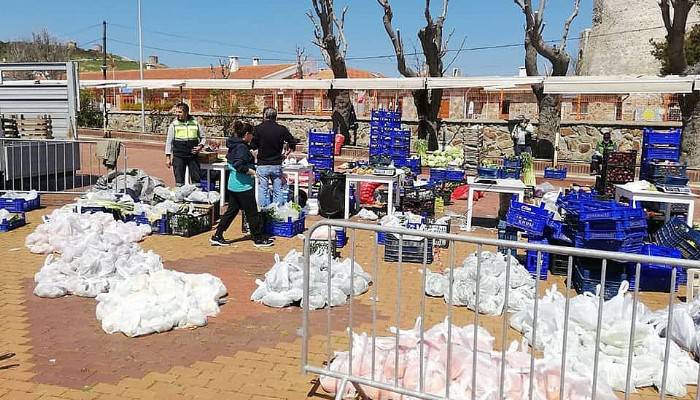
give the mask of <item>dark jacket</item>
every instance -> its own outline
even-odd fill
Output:
[[[226,158],[229,164],[238,172],[243,173],[247,173],[249,169],[255,170],[255,160],[248,146],[241,138],[235,137],[231,137],[227,139],[227,146],[228,150]]]
[[[281,165],[284,159],[283,152],[284,143],[288,144],[289,148],[293,151],[296,147],[297,141],[291,134],[287,128],[278,124],[274,121],[263,121],[261,124],[256,126],[254,130],[254,137],[250,148],[259,150],[257,155],[258,165]]]

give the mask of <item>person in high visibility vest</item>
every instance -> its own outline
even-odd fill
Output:
[[[166,164],[169,169],[172,165],[177,187],[185,185],[185,172],[189,167],[190,179],[193,185],[200,185],[200,167],[197,155],[204,147],[205,143],[205,135],[203,130],[194,117],[189,114],[189,106],[185,103],[178,103],[175,107],[175,111],[176,119],[168,126],[165,148],[166,160]]]
[[[601,131],[603,137],[602,141],[597,143],[594,153],[591,160],[590,171],[591,175],[596,175],[600,174],[600,170],[605,156],[605,153],[609,152],[613,152],[617,151],[617,146],[612,140],[612,129],[608,128],[602,128]]]

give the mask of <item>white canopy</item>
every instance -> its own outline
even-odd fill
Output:
[[[168,89],[178,87],[189,89],[313,89],[317,90],[338,89],[358,90],[367,89],[401,90],[436,89],[483,88],[488,91],[510,90],[517,89],[528,90],[531,84],[544,83],[545,93],[558,94],[619,94],[642,93],[690,93],[694,90],[700,90],[700,76],[670,76],[664,77],[646,76],[590,77],[569,76],[565,77],[472,77],[450,78],[390,78],[321,80],[273,79],[248,80],[242,79],[203,79],[181,80],[90,80],[79,81],[82,88],[121,87],[155,89]]]

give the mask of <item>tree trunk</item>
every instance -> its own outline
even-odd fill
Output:
[[[694,168],[700,167],[700,94],[696,93],[681,96],[681,106],[683,123],[682,142],[682,160],[687,163],[689,167]]]
[[[539,140],[546,140],[553,144],[560,128],[561,114],[561,100],[560,95],[544,94],[544,87],[541,85],[533,85],[533,91],[537,99],[539,112],[539,126],[537,132]]]
[[[428,151],[434,151],[438,149],[438,143],[439,123],[438,119],[440,104],[442,97],[442,89],[435,89],[431,90],[417,90],[413,91],[413,96],[419,122],[418,129],[418,139],[427,139]]]
[[[350,139],[349,129],[351,123],[350,119],[351,111],[353,107],[350,97],[350,94],[348,90],[336,90],[332,89],[328,91],[328,95],[333,105],[333,111],[332,115],[333,129],[336,133],[342,134],[345,138],[345,144],[350,144]]]

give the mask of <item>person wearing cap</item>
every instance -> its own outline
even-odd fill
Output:
[[[617,146],[612,140],[611,135],[613,130],[609,128],[602,128],[601,132],[603,136],[603,140],[597,143],[595,151],[592,157],[591,163],[590,170],[591,175],[596,175],[600,173],[600,167],[603,161],[606,152],[613,152],[617,150]]]
[[[518,121],[516,125],[513,128],[511,135],[514,142],[514,152],[516,156],[520,156],[524,152],[532,155],[532,142],[534,134],[534,127],[524,115],[519,115],[516,120]]]

